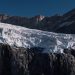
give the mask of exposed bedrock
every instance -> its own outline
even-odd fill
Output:
[[[75,75],[75,51],[73,50],[71,50],[65,49],[63,54],[59,53],[42,53],[43,49],[41,48],[35,48],[37,47],[29,49],[21,48],[13,48],[8,45],[0,44],[0,75]]]

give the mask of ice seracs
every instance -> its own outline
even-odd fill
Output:
[[[8,24],[4,23],[0,23],[0,43],[6,43],[12,46],[23,47],[27,48],[36,47],[40,47],[44,48],[44,52],[58,52],[63,53],[63,49],[66,48],[70,48],[68,47],[72,48],[75,48],[74,46],[75,44],[75,35],[71,34],[63,34],[50,32],[33,29],[29,29],[24,27]]]

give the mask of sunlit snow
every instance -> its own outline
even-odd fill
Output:
[[[44,52],[49,52],[47,51],[52,52],[59,52],[63,53],[63,49],[66,48],[75,48],[74,45],[75,47],[75,35],[73,34],[63,34],[57,33],[59,34],[56,33],[43,31],[34,29],[29,29],[24,27],[18,26],[13,25],[4,23],[0,23],[0,43],[7,43],[12,46],[24,47],[27,48],[36,47],[40,47],[44,48]]]

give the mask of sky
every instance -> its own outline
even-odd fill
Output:
[[[75,9],[75,0],[0,0],[0,13],[9,15],[20,16],[33,17],[31,16],[40,15],[49,16],[57,14],[61,14],[61,15],[73,9],[74,7]]]

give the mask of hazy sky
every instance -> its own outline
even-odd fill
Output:
[[[61,14],[62,14],[74,8],[75,8],[75,0],[0,0],[0,13],[4,13],[10,15],[25,16],[30,16],[28,17],[37,15],[41,14],[40,15],[50,16],[56,14],[56,13]]]

